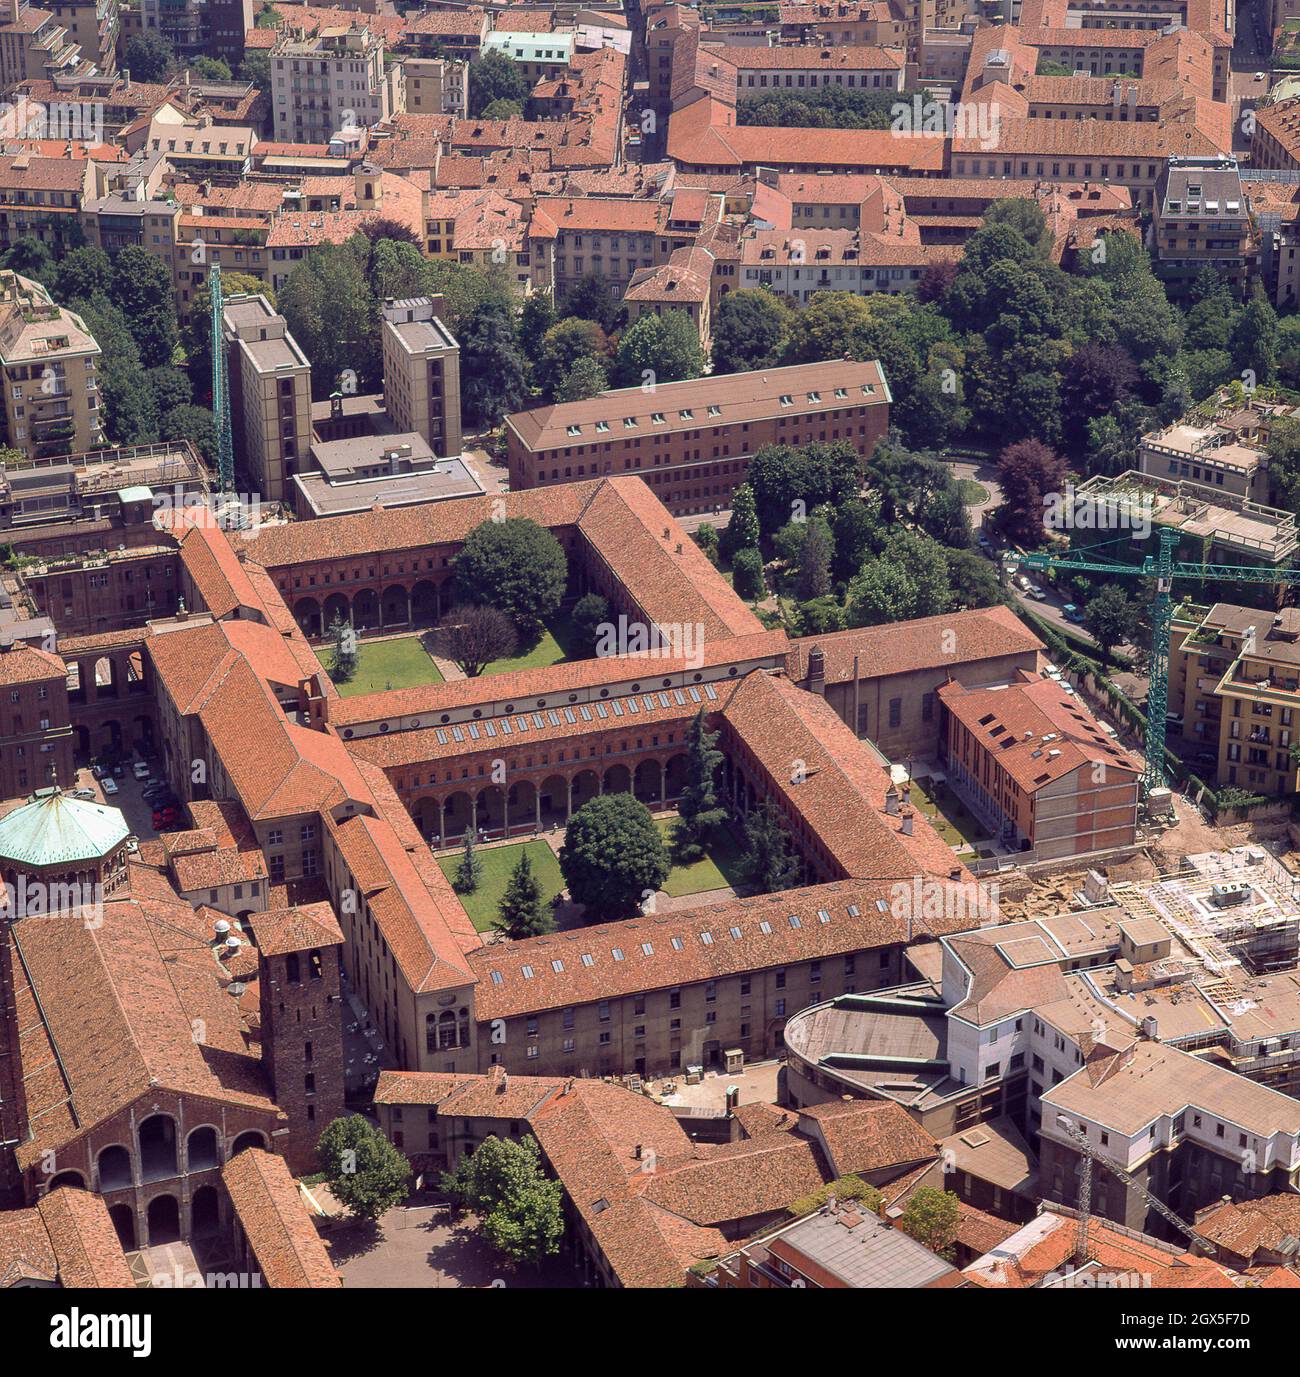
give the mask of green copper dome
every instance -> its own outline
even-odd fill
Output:
[[[29,802],[15,809],[0,820],[0,860],[37,868],[100,860],[120,845],[130,832],[121,810],[105,805],[69,797],[56,788],[38,790]]]

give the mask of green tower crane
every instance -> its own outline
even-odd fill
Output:
[[[1057,570],[1103,573],[1113,576],[1155,578],[1157,591],[1152,606],[1152,643],[1150,656],[1143,797],[1149,797],[1152,790],[1165,787],[1165,748],[1170,630],[1173,618],[1172,585],[1174,578],[1265,584],[1300,584],[1300,569],[1271,569],[1263,567],[1175,561],[1172,556],[1178,533],[1166,526],[1159,530],[1159,553],[1142,558],[1141,563],[1129,564],[1102,560],[1091,549],[1059,555],[1033,553],[1019,556],[1022,567],[1050,572]]]
[[[224,311],[220,268],[213,264],[209,270],[208,282],[211,308],[211,335],[212,407],[216,423],[217,434],[219,491],[222,496],[234,493],[233,435],[229,389],[226,374],[226,359],[223,336],[223,317]]]

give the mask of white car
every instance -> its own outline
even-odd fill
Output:
[[[133,764],[132,769],[133,776],[137,780],[144,780],[149,778],[150,774],[150,767],[144,762],[138,761]]]
[[[1266,80],[1266,73],[1262,71],[1255,73],[1254,78],[1255,81],[1262,81]]]
[[[118,785],[112,777],[108,776],[101,781],[102,788],[105,796],[111,796],[116,795],[119,791]]]

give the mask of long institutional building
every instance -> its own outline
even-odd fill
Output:
[[[1186,871],[1149,883],[1108,884],[1100,873],[1035,917],[984,906],[984,890],[886,766],[909,753],[945,761],[957,796],[981,809],[973,781],[1046,782],[1040,798],[997,791],[1005,837],[1080,874],[1135,853],[1135,759],[1098,729],[1086,709],[1040,670],[1041,643],[1004,607],[795,641],[763,629],[640,477],[611,475],[504,496],[505,516],[531,518],[555,533],[568,559],[570,599],[597,590],[632,623],[699,627],[700,654],[615,657],[342,698],[302,629],[368,607],[382,628],[411,627],[439,614],[455,551],[494,508],[488,496],[224,533],[194,508],[161,529],[179,610],[113,632],[65,637],[62,657],[122,659],[128,670],[105,681],[184,797],[185,827],[129,852],[120,813],[47,789],[0,820],[0,852],[12,877],[39,863],[46,810],[82,806],[93,868],[114,896],[107,932],[86,934],[78,920],[29,913],[9,923],[8,971],[25,973],[7,1029],[9,1186],[31,1205],[64,1185],[102,1196],[123,1243],[234,1227],[252,1168],[233,1164],[258,1147],[306,1170],[315,1134],[359,1084],[344,1058],[334,999],[346,992],[367,1010],[382,1048],[381,1121],[417,1157],[449,1164],[487,1132],[536,1133],[571,1202],[574,1245],[608,1284],[681,1285],[683,1270],[825,1181],[838,1152],[831,1122],[853,1104],[934,1145],[980,1126],[1037,1145],[1040,1193],[1067,1209],[1076,1199],[1076,1132],[1187,1215],[1227,1194],[1253,1198],[1300,1181],[1300,1007],[1295,995],[1300,916],[1295,879],[1261,850],[1195,857]],[[698,905],[516,941],[483,941],[430,851],[465,834],[534,836],[598,793],[630,791],[656,809],[678,800],[687,777],[686,734],[699,712],[720,736],[723,796],[739,816],[769,800],[787,823],[802,871],[798,888],[770,896]],[[668,1174],[646,1202],[626,1201],[627,1229],[661,1249],[649,1274],[591,1213],[571,1147],[613,1116],[642,1132],[624,1090],[591,1079],[737,1065],[784,1056],[774,1127],[784,1124],[780,1181],[751,1206],[700,1216],[685,1253],[640,1216],[674,1208],[687,1183]],[[158,1022],[117,955],[172,932],[193,979]],[[211,989],[222,1055],[176,1063],[163,1096],[148,1077]],[[93,1050],[111,1016],[120,1039],[143,1037],[142,1061],[109,1101],[94,1098],[105,1068]],[[1138,1193],[1098,1180],[1093,1210],[1127,1228],[1160,1229]],[[60,657],[16,646],[10,682],[58,683]],[[756,1122],[734,1168],[757,1186],[746,1155],[774,1150]],[[67,980],[97,990],[96,1003],[72,1015]],[[65,1067],[66,1090],[39,1076],[51,1046]],[[54,1143],[61,1175],[42,1174],[42,1149]],[[665,1155],[684,1139],[660,1122]],[[977,1166],[969,1200],[990,1187]]]

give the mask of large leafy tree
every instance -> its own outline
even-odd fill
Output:
[[[170,363],[177,340],[177,318],[170,275],[162,260],[140,247],[134,245],[121,250],[113,262],[109,290],[112,299],[129,321],[143,363],[147,368]]]
[[[729,293],[723,297],[713,318],[712,335],[713,372],[721,374],[753,370],[773,365],[782,356],[793,313],[786,303],[770,291],[746,289]]]
[[[571,898],[601,918],[628,917],[663,885],[671,867],[661,834],[647,808],[630,793],[605,794],[589,800],[569,820],[564,844],[558,858]]]
[[[129,71],[133,80],[148,83],[161,83],[171,74],[175,66],[175,55],[170,45],[161,36],[151,33],[133,34],[124,44],[121,57],[120,66]]]
[[[1022,440],[1005,448],[999,456],[998,468],[1004,503],[997,509],[997,520],[1008,538],[1030,546],[1037,546],[1043,539],[1046,504],[1051,495],[1063,494],[1066,475],[1065,461],[1048,446],[1036,440]]]
[[[556,390],[556,399],[561,402],[580,401],[596,395],[608,388],[608,378],[604,367],[598,359],[592,356],[584,355],[576,360],[567,371]]]
[[[467,73],[469,112],[472,117],[479,117],[495,100],[515,101],[522,107],[530,95],[530,84],[521,67],[504,54],[491,52],[470,62]]]
[[[730,562],[742,550],[758,547],[761,536],[761,531],[753,489],[749,483],[743,483],[733,493],[730,521],[720,536],[720,553]]]
[[[857,495],[862,481],[861,460],[851,443],[842,441],[814,442],[798,447],[771,445],[761,447],[751,458],[747,480],[753,491],[760,525],[764,533],[773,534],[793,518],[800,519],[815,507],[825,504],[834,506]]]
[[[595,321],[574,317],[566,317],[547,329],[542,338],[534,363],[534,380],[547,395],[556,396],[575,365],[582,359],[593,359],[601,363],[608,357],[608,342],[602,328]]]
[[[1105,654],[1109,654],[1115,646],[1132,640],[1137,633],[1141,616],[1139,607],[1119,583],[1111,582],[1103,586],[1099,593],[1085,604],[1083,611],[1084,625]]]
[[[717,747],[718,733],[708,731],[702,709],[692,721],[687,740],[687,780],[679,806],[680,821],[675,839],[678,858],[687,863],[700,859],[710,832],[725,820],[726,810],[719,802],[717,787],[717,773],[723,762],[723,754]]]
[[[323,244],[311,250],[287,278],[279,294],[279,309],[298,343],[311,363],[313,392],[318,399],[327,397],[340,386],[340,380],[360,394],[375,390],[381,382],[377,305],[366,274],[370,244],[359,234],[343,244]]]
[[[322,1132],[317,1144],[317,1156],[331,1193],[354,1217],[373,1220],[405,1200],[412,1172],[409,1161],[380,1131],[360,1114],[334,1119]]]
[[[913,1192],[898,1220],[898,1228],[940,1256],[949,1257],[960,1225],[960,1200],[957,1194],[934,1187],[922,1186]]]
[[[489,299],[474,308],[463,321],[459,338],[461,354],[461,396],[465,417],[471,424],[485,428],[497,426],[505,415],[517,409],[525,393],[524,362],[516,341],[514,322],[508,310],[497,301]]]
[[[560,319],[572,317],[594,322],[607,334],[615,332],[624,321],[626,312],[617,294],[611,294],[609,282],[599,274],[591,273],[580,278],[567,289],[560,301],[557,314]]]
[[[670,310],[660,315],[646,314],[637,319],[622,335],[614,359],[615,384],[623,387],[653,385],[695,378],[703,372],[705,362],[696,327],[688,314],[680,310]]]
[[[127,445],[150,443],[158,439],[158,415],[154,398],[130,324],[120,310],[104,295],[98,294],[88,301],[72,303],[102,350],[97,372],[101,419],[107,437],[112,444]]]
[[[90,298],[97,293],[109,291],[113,264],[104,249],[92,246],[83,246],[71,250],[58,260],[54,294],[61,301]]]
[[[48,246],[39,238],[27,234],[15,240],[0,258],[3,268],[48,286],[57,281],[57,264]]]
[[[488,520],[474,529],[452,561],[452,570],[462,597],[467,601],[490,604],[508,615],[525,643],[534,645],[547,619],[555,614],[562,599],[567,577],[567,566],[562,546],[549,530],[526,518],[509,518],[499,521]]]
[[[518,1262],[535,1262],[558,1252],[563,1234],[562,1189],[559,1182],[548,1178],[543,1171],[537,1141],[528,1135],[518,1142],[493,1136],[486,1138],[474,1151],[462,1157],[454,1172],[442,1174],[442,1189],[465,1208],[479,1216],[484,1235],[499,1251]]]

